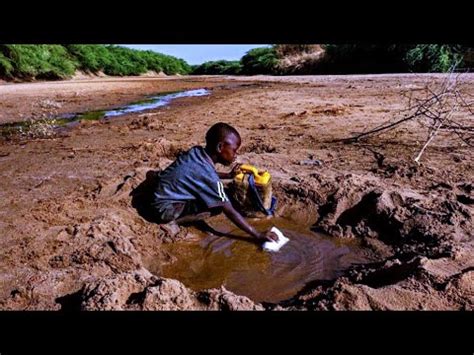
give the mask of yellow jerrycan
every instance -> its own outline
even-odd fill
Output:
[[[256,205],[252,190],[249,181],[250,175],[252,175],[255,187],[263,205],[266,210],[270,210],[272,206],[272,195],[271,174],[266,170],[260,170],[253,165],[243,164],[234,178],[233,183],[231,186],[231,192],[234,202],[238,205],[236,206],[244,215],[251,216],[256,216],[262,213],[260,208]]]

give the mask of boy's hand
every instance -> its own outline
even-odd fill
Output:
[[[268,241],[273,241],[277,242],[278,241],[278,237],[276,233],[275,233],[270,230],[267,231],[262,233],[261,232],[258,238],[260,239],[264,239]]]
[[[260,240],[269,241],[278,241],[278,237],[275,233],[270,230],[262,233],[259,232],[242,217],[239,212],[236,211],[230,202],[226,202],[223,206],[223,211],[226,216],[237,226],[244,231],[253,237]]]
[[[230,177],[233,178],[239,173],[240,168],[242,164],[236,164],[232,169],[232,171],[230,173]]]

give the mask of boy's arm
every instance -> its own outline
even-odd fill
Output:
[[[230,179],[234,177],[230,175],[232,174],[231,173],[219,172],[217,172],[218,175],[220,179]]]
[[[217,173],[220,179],[230,179],[234,178],[240,168],[241,164],[236,164],[229,173],[219,172]]]
[[[235,210],[230,202],[226,202],[223,206],[223,211],[226,216],[237,226],[244,231],[254,237],[258,239],[263,239],[271,241],[275,240],[276,241],[278,240],[278,236],[274,233],[269,231],[261,233],[259,232],[245,220],[239,212]]]

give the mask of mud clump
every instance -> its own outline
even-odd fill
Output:
[[[160,130],[164,128],[164,123],[160,120],[156,118],[155,117],[154,119],[152,115],[146,115],[143,117],[138,117],[133,119],[128,125],[131,130],[145,129],[148,130]]]
[[[319,206],[318,213],[318,218],[313,229],[341,238],[375,238],[388,245],[402,248],[412,243],[421,242],[428,245],[440,245],[441,241],[467,240],[472,236],[470,211],[452,195],[447,194],[436,197],[426,196],[409,189],[402,189],[354,176],[336,176],[332,182],[326,182],[326,186],[322,186],[317,179],[311,183],[306,183],[306,191],[301,191],[301,185],[297,188],[293,187],[293,192],[317,202]],[[311,189],[318,191],[318,195],[311,194]]]
[[[197,293],[188,289],[180,282],[176,280],[160,278],[150,274],[146,269],[117,275],[112,277],[87,283],[80,292],[80,297],[75,298],[80,301],[80,309],[85,310],[209,310],[264,310],[263,306],[255,303],[246,297],[235,295],[223,288],[204,291]]]
[[[131,147],[136,151],[138,159],[142,161],[151,161],[157,158],[163,157],[174,160],[179,154],[185,150],[184,146],[181,146],[175,143],[173,143],[163,138],[158,138],[145,141],[137,146]]]
[[[258,141],[256,142],[252,142],[242,147],[241,150],[242,153],[254,153],[258,154],[269,153],[274,153],[278,152],[277,148],[275,146],[271,145]]]
[[[474,275],[471,267],[465,268],[463,263],[455,264],[450,258],[435,259],[421,258],[417,257],[406,262],[395,259],[370,267],[363,267],[358,271],[353,270],[350,276],[340,278],[329,287],[320,287],[298,295],[293,301],[289,308],[296,309],[333,310],[444,310],[448,309],[465,310],[472,310],[474,306],[473,287]]]

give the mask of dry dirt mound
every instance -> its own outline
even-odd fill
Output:
[[[474,305],[473,289],[474,275],[474,249],[472,245],[472,211],[470,184],[464,183],[442,189],[435,194],[421,194],[413,190],[384,182],[377,178],[352,174],[329,176],[314,172],[310,177],[293,182],[279,184],[277,190],[284,201],[299,200],[307,206],[313,203],[317,208],[317,220],[313,227],[338,238],[357,238],[379,255],[381,262],[355,267],[335,282],[316,282],[307,286],[297,297],[281,304],[291,309],[339,310],[343,309],[378,310],[428,309],[433,310],[458,309],[472,309]]]
[[[319,285],[303,292],[288,304],[290,309],[343,310],[474,310],[474,265],[473,261],[474,251],[471,247],[469,251],[463,251],[464,255],[451,258],[430,259],[423,257],[419,257],[403,262],[398,259],[392,259],[379,265],[374,265],[353,271],[350,276],[339,279],[329,287]]]
[[[469,184],[462,183],[448,189],[443,189],[435,194],[422,194],[410,188],[405,188],[385,182],[378,178],[353,174],[336,175],[332,177],[313,172],[308,178],[299,179],[297,183],[280,185],[280,190],[287,196],[286,200],[309,200],[318,207],[318,218],[314,226],[315,229],[336,237],[353,238],[376,239],[393,247],[402,249],[406,252],[417,243],[421,243],[425,247],[440,247],[447,243],[470,240],[473,236],[471,227],[472,219],[471,188]]]
[[[63,307],[77,308],[84,310],[263,310],[262,306],[253,302],[246,297],[235,295],[224,288],[205,291],[197,293],[188,289],[180,282],[176,280],[160,278],[152,275],[145,269],[132,272],[116,274],[111,277],[88,281],[78,293],[69,296],[62,300]]]

